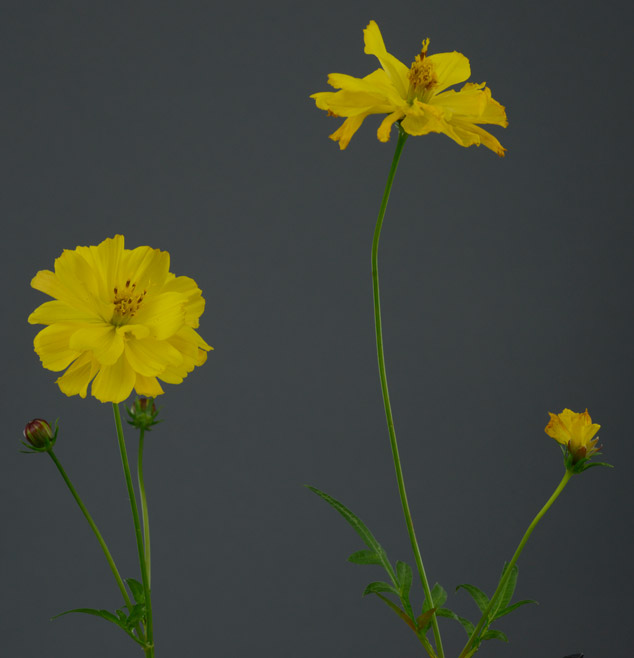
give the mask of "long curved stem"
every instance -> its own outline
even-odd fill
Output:
[[[149,515],[148,510],[147,499],[144,482],[143,469],[144,437],[145,432],[144,428],[140,428],[139,445],[137,465],[137,474],[140,497],[141,505],[141,512],[143,523],[143,536],[144,542],[145,562],[147,570],[148,585],[151,589],[151,560],[150,537]]]
[[[427,601],[433,606],[433,602],[429,585],[415,533],[406,493],[395,430],[388,389],[383,345],[378,268],[378,251],[381,229],[393,182],[404,145],[408,135],[399,125],[399,135],[394,156],[386,184],[374,232],[371,255],[375,327],[378,362],[382,393],[392,453],[396,474],[401,502],[407,528],[418,571]],[[444,658],[443,648],[437,620],[435,612],[432,617],[432,627],[439,658]]]
[[[508,565],[505,576],[501,579],[484,612],[478,624],[474,630],[465,646],[460,653],[459,658],[465,658],[472,647],[473,642],[477,637],[488,620],[488,616],[493,608],[500,593],[504,588],[511,574],[513,568],[520,556],[526,544],[537,524],[553,504],[569,481],[573,474],[570,470],[566,470],[565,474],[557,487],[551,496],[534,518],[524,534],[512,558]]]
[[[95,535],[102,549],[122,595],[127,606],[131,609],[131,601],[114,560],[96,524],[92,518],[79,495],[54,452],[51,448],[48,453],[52,460],[55,464],[66,484]]]
[[[139,557],[139,561],[145,597],[146,615],[146,632],[148,647],[144,650],[147,658],[154,658],[154,652],[152,618],[151,593],[149,582],[148,571],[145,559],[143,540],[136,499],[131,476],[125,441],[122,428],[119,408],[117,403],[113,403],[113,409],[118,440],[119,446],[132,514]]]

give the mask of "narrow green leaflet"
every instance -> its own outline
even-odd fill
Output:
[[[377,596],[389,606],[415,633],[417,630],[411,618],[397,605],[392,601],[378,592],[374,592]]]
[[[327,494],[314,487],[307,485],[308,488],[327,502],[343,516],[358,534],[369,549],[375,553],[395,584],[397,584],[396,578],[392,567],[385,551],[362,521],[340,502]]]
[[[518,576],[518,566],[514,564],[512,570],[496,602],[494,610],[492,611],[494,616],[498,610],[506,608],[512,598],[516,587]],[[499,580],[502,581],[506,575],[508,568],[508,563],[505,563]]]
[[[447,608],[440,608],[436,610],[436,615],[442,617],[454,619],[460,623],[466,631],[469,638],[475,629],[475,625],[465,618],[458,615],[449,609]]]
[[[518,608],[526,604],[534,604],[539,605],[538,601],[534,600],[521,600],[502,610],[497,612],[493,618],[493,620],[498,619],[512,612]]]
[[[396,561],[396,569],[400,592],[400,597],[405,600],[409,600],[409,594],[413,578],[412,570],[409,564],[401,561]]]
[[[481,639],[483,640],[497,639],[508,643],[509,641],[507,637],[503,632],[498,630],[490,629],[483,634]]]
[[[431,594],[432,602],[425,600],[423,604],[422,612],[425,613],[432,608],[430,607],[439,608],[446,602],[447,598],[447,594],[444,588],[437,583],[436,582],[433,588],[432,587]]]
[[[489,605],[489,599],[484,592],[475,586],[468,584],[462,584],[455,587],[457,592],[460,588],[464,589],[471,595],[481,612],[484,613]]]
[[[371,550],[361,550],[352,554],[348,557],[348,561],[357,564],[372,564],[383,565],[380,556],[375,552]]]
[[[126,578],[125,581],[130,589],[131,592],[136,603],[145,603],[145,592],[142,584],[138,581],[132,578]]]
[[[87,614],[100,617],[118,626],[136,642],[145,648],[146,644],[134,635],[129,625],[129,619],[122,610],[117,610],[118,617],[114,614],[104,609],[78,608],[63,612],[51,618],[52,619],[56,619],[67,614],[74,613],[78,613]]]
[[[382,592],[389,592],[395,594],[400,597],[399,592],[396,588],[389,584],[381,581],[377,581],[369,584],[365,589],[363,593],[363,597],[369,594],[376,594]]]

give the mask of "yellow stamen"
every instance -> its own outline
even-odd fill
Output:
[[[438,82],[436,74],[431,63],[427,61],[426,54],[429,43],[429,39],[425,39],[422,44],[422,48],[420,54],[415,57],[415,61],[412,64],[409,73],[410,87],[408,96],[410,101],[416,96],[419,100],[424,100],[423,96],[434,88]]]
[[[111,320],[112,324],[119,326],[128,322],[138,311],[147,292],[145,289],[141,294],[135,293],[136,288],[136,284],[127,279],[125,285],[125,289],[120,292],[118,287],[114,287],[114,297],[113,301],[114,307],[114,312]]]

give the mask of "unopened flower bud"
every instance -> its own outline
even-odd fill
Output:
[[[48,451],[54,446],[57,436],[57,425],[54,431],[48,422],[42,419],[35,419],[27,423],[23,431],[24,438],[28,441],[28,444],[24,443],[24,445],[38,452]]]
[[[141,397],[136,399],[133,406],[127,409],[129,417],[128,423],[141,430],[150,430],[152,426],[160,422],[156,418],[159,412],[154,403],[152,398]]]

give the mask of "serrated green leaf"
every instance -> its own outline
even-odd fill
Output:
[[[381,581],[377,581],[369,584],[365,589],[363,593],[363,596],[374,593],[374,594],[382,592],[389,592],[399,596],[399,592],[396,588],[389,584]]]
[[[532,603],[538,605],[540,604],[534,600],[521,600],[502,610],[497,612],[493,618],[493,620],[498,619],[512,612],[523,605]]]
[[[462,584],[455,587],[457,592],[460,588],[464,589],[471,595],[481,612],[484,613],[487,608],[489,604],[489,599],[483,591],[473,585],[467,584]]]
[[[382,563],[380,556],[375,552],[371,550],[361,550],[352,554],[348,557],[348,561],[357,564],[374,564],[381,565]]]
[[[139,603],[134,605],[126,621],[126,625],[129,630],[132,630],[140,622],[145,620],[146,613],[145,604],[143,603]]]
[[[475,625],[465,618],[458,615],[449,609],[447,608],[438,608],[436,611],[436,615],[442,617],[454,619],[460,623],[466,631],[468,636],[470,637],[475,629]]]
[[[487,640],[493,639],[497,639],[508,643],[509,641],[506,635],[501,631],[493,629],[488,629],[482,636],[482,641]]]
[[[401,561],[396,561],[396,568],[397,578],[399,585],[400,595],[402,599],[409,600],[409,594],[413,578],[412,570],[409,564]]]
[[[496,602],[494,610],[491,610],[494,616],[498,610],[506,608],[513,596],[516,586],[518,575],[518,566],[515,564]],[[508,563],[505,563],[500,579],[500,581],[505,577],[508,567]]]
[[[125,581],[130,589],[131,592],[136,603],[145,603],[145,591],[143,585],[138,581],[133,578],[126,578]]]
[[[447,598],[447,594],[444,588],[437,583],[436,582],[431,591],[431,595],[433,607],[438,608],[442,606],[446,602]],[[423,603],[422,612],[427,612],[432,606],[429,601],[425,600]]]
[[[314,487],[307,485],[308,488],[328,503],[342,515],[358,534],[369,549],[378,555],[382,564],[392,580],[395,581],[395,575],[385,551],[364,523],[360,519],[341,503],[326,493]]]

